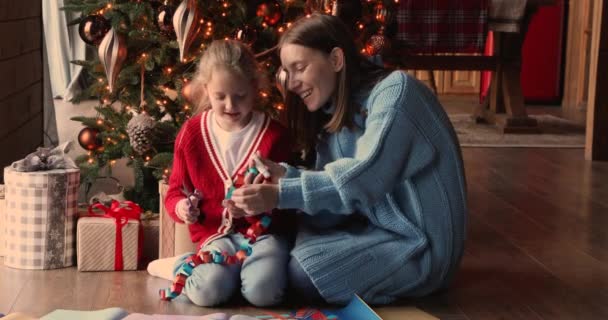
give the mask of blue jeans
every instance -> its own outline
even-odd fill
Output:
[[[194,304],[205,307],[215,306],[227,302],[239,287],[244,298],[252,304],[259,307],[264,307],[279,304],[283,299],[287,284],[287,264],[289,257],[288,245],[286,240],[278,236],[272,235],[262,235],[252,246],[252,254],[244,260],[243,264],[221,265],[212,263],[198,265],[193,271],[191,276],[187,278],[183,292]],[[242,242],[246,240],[242,234],[234,233],[215,240],[202,248],[203,252],[215,250],[233,255],[238,251]],[[188,253],[180,257],[175,264],[173,273],[175,275],[186,258],[194,253]]]

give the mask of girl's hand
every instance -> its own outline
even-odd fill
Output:
[[[278,206],[279,188],[277,184],[273,183],[268,183],[266,184],[253,184],[245,185],[235,190],[232,194],[231,200],[235,207],[245,212],[246,216],[251,216],[270,211]]]
[[[192,224],[197,222],[200,214],[198,207],[198,199],[193,200],[191,199],[181,199],[177,204],[175,210],[176,214],[184,223],[188,224]]]
[[[256,167],[260,173],[255,178],[252,173],[247,173],[244,180],[246,184],[256,184],[264,182],[274,184],[278,184],[279,179],[285,176],[287,170],[282,166],[270,160],[261,157],[258,150],[250,161],[248,168]],[[266,172],[270,177],[264,177],[264,172]]]
[[[247,216],[246,212],[243,210],[237,207],[236,206],[232,200],[227,199],[222,201],[222,204],[227,210],[233,218],[241,218]]]

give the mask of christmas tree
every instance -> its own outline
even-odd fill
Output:
[[[158,212],[157,179],[166,179],[170,173],[174,139],[181,125],[190,117],[194,102],[188,84],[195,71],[198,60],[207,45],[214,39],[238,39],[248,44],[258,56],[260,62],[266,66],[270,76],[274,75],[279,63],[272,49],[280,36],[294,20],[303,15],[318,11],[339,16],[356,31],[363,51],[374,55],[387,45],[385,27],[391,1],[364,1],[324,0],[318,1],[278,0],[258,1],[219,0],[66,0],[64,10],[81,12],[81,17],[69,23],[79,25],[79,33],[83,41],[96,48],[98,55],[93,61],[72,61],[82,66],[92,81],[72,102],[93,98],[98,100],[96,117],[74,117],[86,127],[79,133],[79,144],[89,152],[76,160],[82,171],[81,182],[91,186],[104,170],[110,173],[117,160],[126,158],[130,167],[134,170],[135,184],[133,188],[125,191],[125,197],[140,204],[145,209]],[[278,87],[267,92],[260,92],[264,102],[263,108],[276,117],[284,107]]]

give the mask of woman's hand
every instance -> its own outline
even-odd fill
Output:
[[[270,183],[274,184],[278,184],[279,179],[283,178],[286,173],[286,169],[282,166],[268,159],[261,157],[258,150],[250,161],[248,168],[256,167],[260,173],[254,177],[252,173],[247,173],[244,180],[246,185],[247,184]],[[268,176],[264,176],[265,172]]]
[[[234,212],[241,213],[235,210],[237,209],[242,210],[246,216],[251,216],[270,211],[271,210],[277,207],[279,196],[279,188],[278,184],[270,183],[263,184],[251,184],[245,185],[233,191],[231,200],[226,202],[233,202],[227,205],[234,205]]]

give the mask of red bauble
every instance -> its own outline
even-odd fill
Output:
[[[102,40],[111,27],[110,22],[100,15],[90,15],[81,20],[79,27],[79,34],[83,41],[91,45],[98,45]]]
[[[271,1],[264,3],[260,4],[257,8],[256,15],[263,18],[263,21],[272,26],[276,25],[282,18],[282,11],[281,6],[278,1]]]
[[[97,129],[88,127],[84,127],[80,132],[78,136],[78,141],[81,147],[85,149],[90,151],[95,150],[102,146],[102,142],[99,136],[100,131]]]

